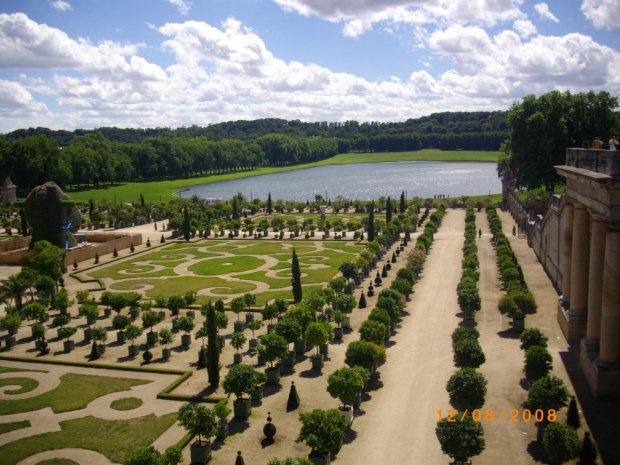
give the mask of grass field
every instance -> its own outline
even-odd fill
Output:
[[[426,149],[413,152],[359,153],[340,154],[326,160],[308,164],[283,167],[266,167],[253,170],[199,177],[152,182],[133,182],[93,189],[83,190],[67,190],[72,199],[79,202],[86,202],[92,198],[97,201],[104,199],[120,202],[134,202],[139,200],[141,193],[146,201],[153,202],[161,200],[170,200],[173,193],[177,191],[183,186],[242,178],[246,177],[334,164],[344,164],[401,161],[440,161],[463,162],[496,162],[499,152],[473,151],[442,151],[434,149]]]

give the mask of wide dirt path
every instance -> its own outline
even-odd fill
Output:
[[[450,210],[446,214],[437,234],[419,281],[415,286],[412,300],[405,309],[411,315],[405,316],[397,335],[392,339],[396,344],[389,348],[387,363],[380,368],[380,377],[383,387],[371,392],[372,400],[361,405],[366,414],[356,418],[352,428],[356,434],[355,440],[350,444],[344,446],[338,454],[337,463],[375,465],[441,464],[449,461],[448,457],[443,455],[435,435],[435,427],[438,417],[437,410],[450,408],[448,395],[445,389],[445,384],[454,371],[450,334],[459,322],[456,295],[456,286],[460,278],[464,223],[464,210]]]

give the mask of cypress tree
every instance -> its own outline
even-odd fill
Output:
[[[374,241],[375,235],[374,214],[374,200],[370,205],[370,210],[368,218],[367,235],[368,242]]]
[[[596,446],[591,437],[590,432],[586,432],[583,440],[582,447],[579,458],[580,458],[579,465],[593,465],[596,463],[596,459],[598,455],[598,451]]]
[[[140,194],[140,200],[141,208],[144,208],[145,204],[145,202],[144,198],[142,194]]]
[[[289,412],[296,409],[300,404],[300,398],[298,394],[295,386],[294,381],[292,381],[288,399],[287,404],[287,412]]]
[[[293,248],[292,263],[292,291],[293,295],[294,303],[299,303],[302,299],[302,291],[300,271],[299,262],[296,253],[295,248]]]
[[[362,292],[359,300],[358,307],[360,309],[366,308],[367,305],[365,296],[363,290]]]
[[[217,387],[219,384],[221,366],[219,362],[219,355],[220,357],[219,347],[217,339],[217,329],[215,319],[215,309],[211,301],[209,301],[206,318],[207,332],[207,365],[208,381],[210,386]]]
[[[190,234],[190,226],[189,215],[187,207],[184,208],[183,230],[184,239],[189,242]]]
[[[402,191],[400,199],[400,207],[399,211],[400,213],[404,213],[406,209],[405,200],[405,195],[404,191]]]
[[[574,429],[578,429],[580,426],[580,420],[575,397],[576,396],[572,396],[569,406],[568,410],[566,423]]]
[[[95,360],[99,358],[99,353],[96,341],[93,341],[93,342],[89,359],[91,360]]]
[[[239,219],[239,214],[237,202],[237,197],[235,196],[233,197],[232,206],[232,219],[234,220]]]
[[[270,192],[269,191],[267,202],[267,213],[270,214],[272,213],[272,200]]]
[[[392,218],[392,209],[393,211],[392,205],[391,198],[389,195],[386,202],[386,224],[388,224],[391,222]]]

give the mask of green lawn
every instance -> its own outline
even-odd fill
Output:
[[[121,463],[125,454],[130,450],[148,447],[176,421],[178,413],[172,413],[158,418],[153,414],[143,417],[127,420],[116,420],[112,421],[99,419],[89,416],[60,423],[61,431],[41,434],[15,441],[4,445],[0,447],[0,455],[3,464],[10,465],[15,464],[30,456],[44,451],[68,448],[79,448],[96,451],[106,456],[111,461],[115,463]]]
[[[0,387],[9,386],[15,386],[19,385],[22,388],[11,390],[6,390],[4,394],[11,395],[15,395],[29,392],[37,388],[39,384],[39,382],[31,378],[20,378],[8,378],[0,379]]]
[[[249,255],[243,256],[217,258],[201,261],[189,266],[188,270],[198,275],[209,276],[216,276],[236,272],[248,271],[259,267],[265,264],[265,261],[257,257]]]
[[[138,201],[141,193],[146,201],[153,202],[161,200],[170,200],[174,192],[179,191],[180,187],[204,183],[220,181],[300,169],[323,165],[398,161],[413,161],[496,162],[499,152],[473,151],[442,151],[434,149],[427,149],[413,152],[359,153],[340,154],[326,160],[308,164],[283,167],[266,167],[253,170],[201,177],[153,182],[134,182],[94,189],[74,191],[67,191],[74,201],[86,202],[90,199],[99,200],[105,199],[120,202],[131,202]]]
[[[131,410],[142,406],[143,402],[140,398],[132,397],[127,397],[129,398],[124,398],[113,401],[110,405],[111,408],[117,410]]]
[[[50,460],[45,460],[37,463],[37,465],[79,465],[78,463],[72,460],[66,459],[48,459]]]
[[[46,373],[49,371],[44,370],[24,369],[15,368],[3,367],[0,366],[0,373],[17,372],[39,372]]]
[[[61,376],[59,386],[41,395],[31,398],[12,400],[5,400],[0,403],[0,415],[5,415],[32,411],[47,407],[51,407],[55,414],[85,408],[92,400],[110,393],[128,390],[133,386],[150,383],[150,380],[143,380],[67,373]]]
[[[144,278],[132,280],[128,280],[116,282],[109,287],[113,290],[140,291],[146,285],[156,286],[145,293],[147,297],[152,298],[161,295],[168,297],[175,295],[182,295],[189,291],[197,291],[207,288],[212,288],[212,292],[222,295],[251,292],[257,287],[250,283],[228,281],[217,277],[174,277],[163,279],[152,279]],[[200,295],[198,303],[207,303],[200,301]]]
[[[0,424],[0,435],[16,430],[26,428],[31,426],[31,425],[30,421],[26,420],[21,421],[7,423],[4,423]]]

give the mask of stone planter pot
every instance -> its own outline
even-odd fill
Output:
[[[7,335],[6,337],[5,335],[5,343],[7,348],[14,346],[16,343],[16,339],[15,337],[11,335]]]
[[[252,407],[250,399],[238,399],[233,402],[233,411],[235,417],[247,419],[250,416]]]
[[[105,353],[106,349],[106,348],[105,344],[98,344],[97,347],[98,352],[99,356],[103,355]]]
[[[225,439],[228,435],[228,421],[224,419],[220,420],[217,429],[216,437],[220,439]]]
[[[294,351],[297,353],[301,353],[301,354],[305,353],[307,349],[306,342],[307,341],[303,340],[294,343]]]
[[[140,309],[138,308],[131,308],[130,311],[130,317],[133,319],[139,318],[138,317],[140,313]]]
[[[318,356],[315,355],[311,357],[312,361],[312,368],[316,368],[321,369],[324,365],[324,360],[322,355],[318,355]]]
[[[268,324],[267,327],[267,333],[269,333],[273,332],[273,331],[275,327],[275,325],[273,324]]]
[[[345,416],[345,422],[346,420],[348,426],[350,427],[352,425],[354,416],[353,413],[353,407],[349,406],[339,406],[338,408]]]
[[[296,362],[296,352],[294,351],[289,351],[289,353],[288,357],[283,360],[283,364],[286,366],[294,366]]]
[[[249,342],[249,350],[254,351],[256,351],[258,347],[258,339],[250,339]]]
[[[263,389],[262,385],[257,385],[259,386],[256,386],[251,395],[251,399],[254,400],[261,400],[263,397]]]
[[[162,358],[165,359],[169,359],[171,355],[171,349],[167,348],[163,348],[165,349],[162,349]]]
[[[342,339],[343,335],[343,328],[334,328],[334,335],[335,339],[340,340]]]
[[[246,323],[254,321],[254,313],[246,313],[245,315],[245,319]]]
[[[330,458],[330,454],[322,455],[314,451],[313,451],[308,455],[308,459],[315,465],[328,465],[331,463]]]
[[[106,317],[110,317],[112,312],[113,311],[109,308],[105,308],[104,311],[104,316]]]
[[[235,353],[233,357],[234,363],[236,364],[240,364],[242,361],[242,354],[240,353]]]
[[[181,337],[181,342],[184,347],[189,347],[191,344],[191,334],[183,334]]]
[[[67,352],[71,352],[74,348],[75,345],[74,342],[75,341],[67,340],[63,342],[64,351]]]
[[[319,347],[319,351],[320,355],[322,355],[324,359],[328,357],[327,356],[329,352],[329,345],[327,344],[325,344]]]
[[[126,336],[124,332],[123,331],[119,331],[118,333],[117,331],[117,342],[121,343],[125,343],[126,341]]]
[[[524,327],[524,319],[519,319],[513,318],[513,323],[512,330],[516,332],[523,332],[525,328]]]
[[[89,329],[84,329],[84,341],[91,341],[92,339],[92,329],[88,328]]]
[[[156,344],[158,341],[158,333],[154,331],[152,331],[147,333],[147,344],[152,346]]]
[[[40,339],[35,341],[35,345],[36,349],[40,350],[42,347],[43,349],[45,345],[46,347],[46,341]]]
[[[225,346],[225,342],[226,342],[225,336],[217,336],[217,340],[220,348],[220,350]]]
[[[280,368],[281,367],[277,366],[276,367],[272,367],[268,368],[265,369],[265,373],[267,377],[267,383],[272,384],[278,384],[280,381]]]
[[[211,458],[211,443],[208,441],[200,441],[196,440],[190,447],[191,463],[202,464],[206,464]]]
[[[139,346],[135,345],[129,345],[128,348],[128,353],[130,357],[134,357],[138,355],[139,351]]]
[[[242,322],[234,322],[234,332],[243,332],[244,328],[244,323]]]
[[[195,311],[193,310],[187,310],[186,312],[186,316],[190,317],[191,319],[195,319]]]
[[[350,316],[347,315],[345,319],[342,323],[341,326],[344,328],[351,328],[350,320]]]

